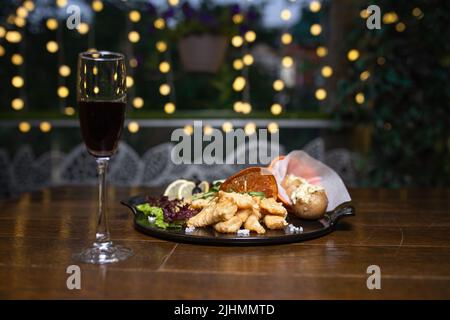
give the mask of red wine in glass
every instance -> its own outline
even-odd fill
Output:
[[[79,102],[79,116],[82,135],[86,146],[89,153],[96,157],[110,157],[117,151],[118,143],[124,123],[126,103],[122,102],[96,101],[89,102]]]

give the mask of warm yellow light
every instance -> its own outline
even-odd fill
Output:
[[[128,127],[128,131],[131,133],[135,133],[139,131],[139,124],[135,121],[131,121],[130,123],[129,121]]]
[[[50,123],[51,122],[44,121],[42,122],[41,122],[39,126],[41,131],[45,133],[49,132],[50,131],[52,127]]]
[[[58,96],[61,98],[65,98],[69,95],[69,91],[67,87],[63,86],[60,86],[57,91]]]
[[[253,43],[256,39],[256,33],[254,31],[250,30],[246,32],[244,38],[245,36],[245,40],[251,43],[252,41]]]
[[[322,66],[321,72],[322,76],[326,78],[331,77],[333,73],[333,69],[329,66],[324,66],[323,68]]]
[[[273,115],[277,115],[281,114],[281,113],[283,109],[281,105],[277,103],[276,103],[271,106],[271,112]]]
[[[93,66],[92,71],[93,75],[97,75],[98,74],[98,70],[97,66]]]
[[[252,108],[251,104],[247,102],[243,102],[241,108],[242,110],[240,111],[244,114],[249,114],[251,112]]]
[[[20,32],[16,31],[8,31],[5,36],[6,40],[11,43],[18,43],[22,40],[22,36]]]
[[[284,45],[288,45],[288,44],[292,43],[293,38],[291,34],[287,33],[283,33],[281,37],[281,41]]]
[[[63,77],[68,77],[70,75],[71,71],[70,67],[66,65],[61,65],[59,68],[59,74]]]
[[[328,50],[327,48],[323,46],[319,46],[318,48],[317,46],[316,53],[318,57],[324,57],[328,54]]]
[[[228,122],[224,122],[222,125],[222,130],[225,132],[231,132],[229,131],[233,130],[233,126],[232,123],[227,121]]]
[[[355,95],[355,99],[356,103],[361,104],[363,104],[365,100],[365,97],[363,93],[360,92]]]
[[[2,26],[0,26],[0,38],[4,38],[4,37],[6,34],[6,29]]]
[[[19,28],[21,28],[25,26],[26,25],[26,21],[25,19],[20,17],[16,17],[14,20],[14,24]]]
[[[136,58],[131,58],[129,61],[129,63],[130,67],[135,68],[138,66],[138,62]]]
[[[77,30],[80,34],[84,34],[83,35],[89,32],[89,28],[90,29],[88,24],[84,22],[82,22],[77,26]]]
[[[129,20],[135,23],[140,21],[141,17],[141,16],[140,12],[136,10],[133,10],[129,12]]]
[[[0,45],[0,57],[4,56],[5,55],[5,51],[4,47]]]
[[[327,93],[325,89],[321,88],[320,88],[315,91],[315,96],[317,100],[322,100],[326,99],[327,95]]]
[[[240,76],[238,76],[233,82],[232,86],[235,91],[241,91],[245,88],[246,84],[246,79],[244,77]]]
[[[94,94],[98,94],[100,90],[98,86],[95,86],[93,90]],[[121,88],[117,88],[117,93],[119,93],[120,89]]]
[[[177,6],[179,4],[179,0],[168,0],[168,3],[172,6]]]
[[[67,4],[67,0],[57,0],[56,3],[58,7],[65,7]]]
[[[283,10],[282,10],[280,15],[281,19],[286,21],[291,19],[292,15],[291,11],[289,9],[285,9]]]
[[[139,109],[143,107],[144,106],[144,102],[143,98],[140,97],[136,97],[134,98],[132,103],[134,108]]]
[[[103,2],[99,0],[94,0],[92,3],[92,8],[95,12],[99,12],[102,11],[104,6],[103,7]]]
[[[169,102],[164,105],[164,112],[168,114],[171,114],[175,112],[176,108],[175,104],[171,102]]]
[[[134,80],[131,76],[127,76],[126,79],[126,84],[127,88],[131,88],[134,84]]]
[[[322,30],[322,28],[320,24],[312,24],[310,28],[310,32],[313,36],[317,36],[321,34]]]
[[[394,23],[398,21],[398,16],[395,12],[391,11],[384,14],[382,18],[384,24],[390,24]]]
[[[11,101],[11,105],[12,109],[16,110],[19,111],[17,110],[22,110],[24,107],[24,103],[23,99],[19,98],[16,98]]]
[[[284,56],[282,60],[282,64],[284,68],[291,68],[293,66],[294,62],[293,58],[289,56]]]
[[[400,22],[396,24],[395,28],[397,32],[402,32],[406,29],[406,25],[402,22]]]
[[[94,52],[97,52],[97,49],[95,48],[90,48],[86,51],[93,53],[95,54],[93,54],[91,55],[95,58],[97,58],[101,56],[97,53]]]
[[[22,7],[18,7],[16,11],[16,14],[18,17],[25,18],[28,16],[28,10],[24,7],[20,6]]]
[[[268,124],[267,128],[269,132],[269,133],[274,134],[279,131],[279,127],[277,123],[273,122],[272,122]]]
[[[234,47],[238,47],[242,46],[244,41],[242,37],[237,35],[235,36],[233,36],[231,42]]]
[[[156,44],[156,49],[160,52],[165,52],[167,49],[167,44],[163,41],[158,41]]]
[[[34,2],[30,0],[26,0],[23,4],[24,7],[29,11],[33,11],[35,7],[34,3],[32,3]]]
[[[49,30],[54,30],[58,28],[58,22],[57,20],[53,18],[49,18],[48,20],[47,18],[46,25]]]
[[[159,86],[159,91],[161,95],[165,96],[169,95],[171,91],[171,87],[167,84],[161,84],[160,88]]]
[[[170,62],[164,61],[162,61],[159,65],[159,69],[161,73],[167,73],[169,72],[171,67],[169,63]]]
[[[23,57],[19,54],[13,54],[11,57],[11,62],[15,65],[22,65],[23,63]]]
[[[133,43],[137,43],[140,39],[140,36],[138,32],[136,31],[131,31],[130,33],[129,31],[128,37],[129,41]]]
[[[243,69],[244,65],[243,61],[240,59],[235,59],[233,62],[233,68],[237,70],[239,70]]]
[[[213,131],[213,127],[210,125],[205,125],[203,129],[204,134],[207,135],[211,135]]]
[[[276,91],[280,91],[284,89],[284,85],[285,86],[283,81],[279,79],[278,79],[273,82],[273,89]]]
[[[27,122],[20,122],[18,126],[20,132],[25,133],[29,132],[31,129],[31,125]]]
[[[360,80],[363,81],[367,80],[369,78],[370,74],[370,72],[366,70],[366,71],[361,72],[360,76]]]
[[[309,7],[310,11],[315,12],[316,12],[320,11],[321,7],[321,3],[318,1],[311,1],[309,5]]]
[[[20,76],[14,76],[11,81],[12,85],[17,88],[19,88],[23,87],[24,83],[24,79]]]
[[[244,55],[243,59],[243,63],[248,66],[252,65],[254,61],[254,60],[253,56],[251,54],[248,54]]]
[[[71,116],[75,114],[75,109],[73,107],[69,106],[65,108],[64,113],[69,116]]]
[[[244,131],[246,135],[251,135],[255,133],[256,131],[256,125],[252,122],[250,122],[246,124],[244,128]]]
[[[193,134],[193,126],[191,125],[186,125],[183,130],[185,134],[189,136]]]
[[[236,112],[242,112],[243,108],[243,103],[240,101],[238,101],[234,103],[233,106],[233,110]]]
[[[360,17],[364,19],[367,19],[369,17],[369,13],[368,13],[367,9],[364,9],[360,11]]]
[[[348,60],[352,61],[356,61],[360,56],[360,55],[359,51],[355,49],[350,49],[352,50],[348,51],[347,56]]]
[[[239,14],[234,14],[232,17],[232,19],[235,24],[239,24],[243,22],[244,18],[244,16],[243,15],[238,13]]]
[[[422,10],[418,7],[415,7],[412,11],[412,15],[416,17],[421,17],[423,14]]]
[[[165,20],[163,18],[159,18],[154,21],[154,27],[157,29],[164,29],[166,24],[165,25]]]

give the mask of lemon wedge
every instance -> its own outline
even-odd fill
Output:
[[[192,198],[193,190],[196,186],[194,182],[191,181],[187,181],[182,184],[181,185],[178,190],[178,194],[177,198],[180,199],[190,199]]]
[[[170,199],[169,200],[177,199],[178,198],[179,190],[183,184],[190,182],[184,179],[178,179],[169,184],[164,193],[164,196],[166,196]]]
[[[198,185],[198,186],[202,193],[205,193],[209,191],[209,183],[206,181],[201,181]]]

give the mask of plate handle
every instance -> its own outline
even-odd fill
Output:
[[[132,212],[135,217],[137,215],[137,211],[135,206],[134,206],[130,203],[127,201],[120,201],[121,204],[129,208]]]
[[[329,214],[330,222],[331,226],[335,225],[341,218],[348,216],[354,216],[355,214],[355,209],[353,206],[349,205],[342,205],[344,206],[340,206],[333,211]]]

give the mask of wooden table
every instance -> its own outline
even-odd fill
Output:
[[[39,192],[24,194],[15,199],[0,201],[0,298],[27,298],[36,299],[52,298],[184,299],[333,299],[450,298],[450,190],[409,190],[351,189],[357,216],[340,221],[337,231],[325,237],[302,243],[261,247],[217,247],[180,244],[158,240],[141,234],[133,229],[131,213],[118,202],[131,195],[156,192],[155,190],[131,188],[110,188],[110,226],[112,235],[116,242],[131,247],[136,254],[128,261],[106,266],[80,264],[82,290],[68,290],[66,267],[75,263],[71,256],[90,244],[94,236],[96,193],[93,187],[60,187]],[[366,285],[368,265],[378,265],[381,269],[381,290],[368,290]]]

